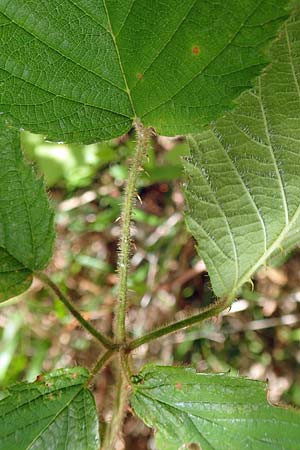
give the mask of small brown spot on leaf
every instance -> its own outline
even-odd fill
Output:
[[[192,51],[193,54],[195,55],[199,55],[200,53],[200,47],[196,45],[197,46],[193,46]]]
[[[194,443],[191,443],[190,445],[189,443],[188,450],[201,450],[201,448],[198,444]]]
[[[36,377],[35,381],[38,382],[44,381],[44,376],[41,374],[40,374]]]
[[[182,388],[182,384],[180,383],[176,383],[175,387],[177,390],[181,390]]]
[[[138,73],[137,75],[137,79],[140,80],[144,79],[143,78],[143,74],[142,73]]]

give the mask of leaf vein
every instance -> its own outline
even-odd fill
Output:
[[[82,65],[63,52],[50,45],[46,42],[36,35],[31,31],[27,29],[22,25],[18,23],[13,19],[6,14],[2,13],[3,15],[18,27],[33,37],[47,48],[51,49],[53,51],[58,54],[62,57],[69,61],[76,66],[85,71],[94,75],[98,78],[119,90],[119,91],[126,92],[126,90],[125,90],[111,81],[111,80],[107,79],[98,73]]]

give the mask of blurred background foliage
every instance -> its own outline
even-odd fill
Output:
[[[111,332],[117,281],[116,266],[120,228],[119,218],[123,187],[127,177],[127,162],[134,147],[134,137],[130,134],[114,141],[86,146],[49,143],[41,136],[23,132],[22,145],[26,158],[35,165],[37,172],[43,174],[56,212],[57,239],[55,252],[48,272],[92,323],[107,334]],[[269,398],[274,402],[286,402],[300,407],[300,253],[296,251],[291,255],[284,255],[285,263],[276,268],[267,267],[258,274],[252,286],[246,285],[231,310],[214,320],[142,347],[135,353],[137,366],[146,361],[158,361],[165,364],[191,364],[200,371],[229,371],[261,380],[269,379],[270,387]],[[139,181],[139,194],[134,213],[135,222],[132,230],[135,242],[130,279],[131,307],[128,316],[128,326],[133,336],[138,337],[146,330],[178,318],[188,312],[196,312],[198,308],[214,300],[205,267],[195,250],[195,243],[183,225],[184,199],[181,192],[182,174],[181,158],[189,155],[187,143],[181,138],[153,138],[153,144]],[[2,387],[19,380],[33,381],[40,372],[75,365],[91,366],[100,350],[93,340],[82,330],[60,302],[36,280],[28,293],[0,305],[0,383]],[[152,449],[154,444],[150,432],[140,423],[136,421],[129,410],[125,428],[125,439],[119,448],[133,449]],[[95,396],[103,418],[110,414],[107,406],[110,399],[108,388],[113,382],[114,374],[110,367],[95,381]]]

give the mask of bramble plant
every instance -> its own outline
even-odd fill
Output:
[[[2,302],[27,290],[35,276],[45,284],[105,350],[91,370],[78,367],[41,374],[34,383],[19,383],[5,390],[0,397],[0,450],[28,449],[111,450],[121,429],[128,401],[137,415],[156,432],[156,445],[159,450],[198,449],[273,449],[296,450],[300,441],[300,416],[297,410],[272,406],[267,401],[264,383],[226,374],[196,372],[191,368],[146,365],[137,373],[134,362],[134,351],[144,344],[215,316],[230,307],[240,290],[261,266],[272,263],[282,251],[287,252],[300,240],[300,14],[297,2],[290,6],[286,0],[229,0],[225,2],[200,0],[167,0],[163,2],[155,0],[0,0],[1,55],[0,62],[0,298]],[[120,136],[130,130],[133,125],[136,133],[136,149],[131,161],[123,202],[118,271],[119,279],[113,335],[105,336],[84,318],[58,286],[44,272],[50,260],[55,239],[53,214],[43,183],[23,159],[20,147],[20,128],[42,134],[52,141],[91,143]],[[128,281],[131,252],[131,224],[139,174],[153,134],[188,135],[192,157],[184,161],[185,173],[186,225],[197,241],[199,253],[206,265],[217,300],[197,313],[132,340],[126,328],[126,313],[129,306]],[[118,366],[118,377],[111,421],[99,432],[98,416],[91,389],[96,375],[113,359]]]

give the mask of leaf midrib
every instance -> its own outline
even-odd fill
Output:
[[[183,411],[175,406],[168,403],[160,399],[154,399],[143,392],[139,391],[139,395],[143,396],[148,399],[153,403],[157,402],[170,411],[172,409],[179,412],[180,413],[186,415],[193,426],[196,430],[200,437],[209,443],[205,437],[196,427],[194,423],[191,418],[192,417],[199,418],[205,422],[207,422],[210,424],[215,424],[214,422],[208,419],[202,417],[187,413]],[[223,428],[225,428],[218,424],[215,425],[220,426]],[[212,448],[213,450],[217,450],[213,447]]]
[[[54,416],[51,415],[45,418],[46,419],[51,417],[52,418],[44,427],[39,433],[28,445],[25,450],[30,450],[31,447],[37,440],[51,425],[59,416],[65,409],[69,407],[71,403],[75,400],[78,395],[85,392],[85,389],[83,385],[81,385],[76,393],[70,398],[68,402],[63,405],[57,412]],[[25,407],[31,403],[31,402],[36,401],[50,394],[63,391],[72,388],[76,387],[76,385],[72,385],[70,386],[66,386],[58,388],[51,391],[40,394],[33,398],[23,403],[17,407],[17,409]],[[3,417],[8,415],[15,411],[15,407],[9,411],[4,413]],[[1,439],[10,437],[14,432],[1,437],[3,438]],[[7,397],[3,399],[4,401]],[[28,426],[32,424],[26,425]]]
[[[65,404],[47,424],[40,432],[29,444],[25,450],[30,450],[30,449],[32,446],[42,435],[55,421],[64,411],[64,410],[70,406],[70,405],[79,395],[80,394],[84,392],[84,387],[81,387],[81,389]]]
[[[142,391],[138,391],[138,394],[147,398],[153,403],[157,402],[169,408],[171,408],[181,413],[190,417],[198,418],[211,424],[214,424],[223,428],[223,426],[217,422],[226,421],[230,421],[233,419],[227,419],[226,417],[223,419],[217,419],[217,421],[212,420],[199,415],[188,412],[185,411],[175,405],[171,404],[164,400],[159,399],[148,395]],[[199,401],[194,403],[213,405],[211,404],[218,405],[231,405],[235,406],[236,405],[243,406],[256,410],[260,406],[257,404],[250,403],[245,402],[241,403],[235,402],[226,402],[222,403],[210,402],[203,402]],[[261,406],[270,409],[275,409],[282,410],[277,406],[270,404],[266,400]],[[292,422],[281,419],[280,422],[294,425],[299,426],[299,421]],[[258,419],[254,418],[248,418],[241,419],[238,416],[236,420],[240,420],[257,422]],[[264,422],[269,422],[269,421],[273,423],[273,419],[271,416],[269,419],[263,418],[264,419],[258,418]]]
[[[27,83],[39,88],[52,95],[59,98],[66,99],[72,102],[81,104],[105,111],[107,111],[128,119],[133,120],[137,120],[137,114],[134,102],[132,97],[132,93],[137,84],[137,81],[130,90],[123,64],[121,54],[117,42],[117,38],[122,30],[132,10],[135,0],[132,0],[127,14],[118,32],[114,34],[111,20],[106,0],[102,0],[103,5],[109,28],[108,29],[86,11],[73,0],[67,0],[80,11],[81,11],[103,30],[111,36],[119,64],[120,69],[126,89],[124,89],[105,77],[83,65],[77,62],[63,52],[50,45],[30,31],[27,30],[12,19],[6,14],[2,13],[12,22],[25,31],[33,36],[49,48],[56,52],[64,58],[68,59],[74,64],[82,69],[91,73],[101,79],[103,82],[108,83],[122,92],[126,93],[132,110],[133,116],[120,113],[111,109],[100,106],[90,104],[71,98],[66,97],[62,94],[58,95],[50,90],[42,88],[20,77],[16,77]],[[207,69],[226,49],[233,42],[250,19],[265,0],[260,0],[254,7],[252,11],[245,18],[231,38],[227,41],[222,49],[196,74],[183,86],[166,100],[147,111],[142,114],[140,118],[142,119],[156,110],[167,104],[199,76],[204,73]],[[189,11],[184,14],[172,35],[164,42],[162,47],[147,67],[144,72],[148,71],[176,34],[182,24],[190,14],[197,1],[198,0],[194,0],[191,5]]]
[[[132,109],[134,116],[133,120],[137,118],[137,114],[135,108],[129,87],[125,73],[121,57],[117,43],[115,34],[114,34],[109,13],[106,2],[106,0],[102,0],[103,4],[106,14],[109,26],[110,32],[114,45],[117,55],[121,72],[123,77],[126,88],[126,90]]]
[[[88,17],[96,24],[102,28],[108,33],[110,33],[109,29],[108,29],[103,25],[99,22],[90,14],[81,6],[80,6],[73,0],[66,0],[71,4],[75,6],[78,10],[82,12]]]
[[[269,128],[270,128],[267,117],[265,107],[263,101],[262,94],[261,81],[261,77],[259,77],[258,82],[258,91],[259,93],[258,98],[261,109],[264,126],[266,133],[267,142],[271,157],[274,165],[276,176],[278,180],[278,183],[280,187],[280,191],[282,199],[282,204],[284,209],[286,226],[289,224],[289,216],[287,196],[284,187],[283,182],[278,166],[278,162],[276,158],[271,139],[270,134]]]
[[[279,235],[274,241],[267,251],[260,257],[256,264],[243,275],[239,282],[237,286],[235,286],[229,296],[229,298],[233,299],[237,290],[245,283],[249,281],[251,277],[264,263],[272,254],[276,250],[280,247],[281,244],[287,236],[290,231],[300,217],[300,204],[291,219],[289,218],[286,195],[283,186],[283,182],[281,177],[276,163],[276,159],[274,157],[274,162],[277,169],[277,176],[280,180],[282,192],[283,204],[286,209],[285,210],[286,224]],[[295,85],[298,93],[298,98],[300,103],[300,89],[296,75],[295,70],[294,64],[291,56],[291,52],[290,41],[288,31],[287,24],[285,24],[285,30],[287,45],[292,73],[294,78]],[[258,99],[260,103],[264,119],[265,126],[265,130],[267,135],[270,152],[274,155],[272,145],[268,131],[267,121],[262,100],[262,98],[260,94]],[[261,78],[259,78],[259,89],[261,94]]]

